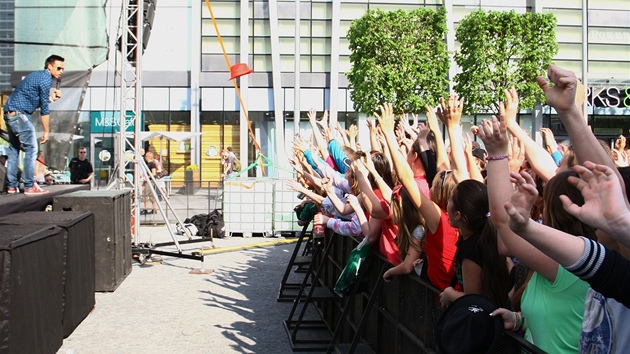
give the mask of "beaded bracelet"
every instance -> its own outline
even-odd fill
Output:
[[[486,156],[486,158],[485,159],[489,161],[496,160],[500,160],[507,159],[508,157],[508,155],[498,155],[494,156]]]
[[[519,327],[520,321],[521,316],[520,316],[519,312],[513,312],[515,316],[515,320],[514,325],[512,329],[513,332],[517,332]]]

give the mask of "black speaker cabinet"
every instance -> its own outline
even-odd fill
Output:
[[[114,291],[122,282],[131,271],[132,256],[131,247],[131,196],[130,191],[110,190],[112,191],[80,191],[53,197],[53,211],[90,211],[94,214],[95,234],[95,291]]]
[[[0,218],[0,229],[4,224],[23,225],[55,225],[63,228],[66,232],[67,237],[64,241],[65,269],[63,308],[63,338],[68,337],[94,307],[95,301],[95,265],[94,261],[95,249],[94,244],[95,238],[94,217],[91,212],[35,212],[16,213]]]
[[[66,231],[56,226],[16,225],[0,225],[0,262],[2,269],[0,276],[0,353],[56,353],[63,341],[62,328],[64,261],[64,239]]]

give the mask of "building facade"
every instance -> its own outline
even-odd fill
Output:
[[[630,2],[622,0],[516,0],[508,2],[497,0],[345,0],[265,0],[214,0],[210,2],[222,40],[218,39],[206,0],[158,0],[149,43],[142,60],[142,130],[203,131],[200,138],[185,142],[151,141],[148,148],[160,152],[164,163],[174,175],[174,181],[183,180],[183,167],[194,162],[201,167],[197,178],[203,181],[217,180],[219,176],[219,158],[213,152],[233,145],[245,167],[255,159],[255,153],[248,129],[223,53],[224,47],[230,63],[247,63],[255,72],[239,79],[239,86],[254,134],[263,154],[280,167],[285,167],[294,133],[308,129],[306,114],[310,108],[330,111],[331,119],[339,121],[342,125],[358,124],[361,136],[368,136],[363,117],[354,111],[344,73],[350,69],[348,42],[345,35],[353,20],[374,8],[387,10],[446,7],[448,15],[448,51],[458,50],[453,33],[459,21],[472,11],[483,10],[554,13],[558,21],[556,34],[559,47],[554,63],[575,72],[586,83],[590,93],[588,100],[589,121],[598,135],[608,139],[623,134],[630,135],[630,24]],[[114,117],[120,106],[114,74],[117,52],[111,49],[109,60],[95,69],[81,111],[80,123],[89,140],[101,142],[92,155],[97,156],[99,149],[113,149],[114,142],[115,122],[103,117]],[[527,114],[521,116],[521,124],[534,132],[542,125],[552,127],[559,138],[565,133],[555,113],[548,108],[542,108],[542,119],[533,119]],[[116,10],[121,6],[120,0],[108,2],[110,44],[114,43],[118,29]],[[463,119],[466,128],[489,116],[482,113]],[[266,173],[271,176],[283,175],[283,169],[270,166]],[[450,77],[458,71],[452,61]],[[250,176],[262,173],[251,169]]]

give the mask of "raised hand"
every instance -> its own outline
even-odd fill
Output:
[[[510,173],[511,181],[516,184],[516,189],[513,194],[510,202],[505,203],[504,207],[509,217],[509,228],[517,234],[525,229],[530,221],[530,211],[538,195],[535,183],[529,173],[523,171],[520,173]]]
[[[292,190],[298,192],[302,191],[304,188],[300,183],[294,180],[287,180],[286,183],[287,187]]]
[[[374,123],[371,118],[367,117],[366,120],[366,125],[367,125],[369,130],[372,131],[375,127]]]
[[[506,96],[505,102],[500,102],[499,107],[499,115],[505,115],[505,120],[507,125],[515,124],[518,125],[516,120],[518,112],[519,106],[519,100],[518,93],[514,87],[509,88],[511,89],[505,89],[504,92]]]
[[[553,133],[550,129],[544,127],[540,129],[540,131],[543,136],[545,140],[550,154],[558,150],[558,146]]]
[[[417,139],[427,140],[428,135],[431,130],[428,125],[427,125],[423,123],[418,123],[417,128],[418,126],[418,135]]]
[[[585,161],[583,166],[578,165],[574,166],[574,170],[581,178],[569,177],[568,181],[579,190],[584,198],[584,203],[581,207],[574,203],[565,195],[559,196],[565,210],[583,222],[596,228],[606,231],[628,218],[629,214],[619,180],[615,173],[610,167],[603,165],[597,165],[591,162]]]
[[[395,121],[393,110],[391,103],[385,103],[379,106],[381,114],[375,112],[374,115],[378,121],[383,132],[387,132],[394,131]]]
[[[439,126],[438,119],[435,112],[434,108],[428,105],[428,104],[424,106],[427,111],[426,114],[427,121],[429,128],[433,131],[439,131]]]
[[[625,149],[626,144],[626,140],[625,136],[621,135],[620,135],[618,139],[616,139],[615,144],[615,149],[622,151]]]
[[[491,121],[489,120],[484,120],[480,126],[472,131],[483,141],[489,156],[505,155],[507,153],[508,145],[507,128],[505,122],[505,116],[502,115],[499,121],[496,116],[493,116]]]
[[[457,95],[448,95],[448,105],[444,98],[440,98],[440,102],[441,104],[438,108],[437,115],[440,120],[448,127],[456,126],[460,124],[463,109],[464,101],[462,97],[459,101]]]
[[[508,156],[509,168],[510,172],[514,172],[518,173],[525,159],[525,143],[519,140],[516,136],[512,136],[509,141],[508,148]]]
[[[311,108],[307,114],[307,116],[309,120],[309,122],[314,123],[316,122],[316,110],[313,108]]]
[[[543,91],[544,92],[547,103],[558,111],[561,112],[569,111],[575,107],[575,98],[578,85],[578,81],[574,73],[570,71],[562,69],[555,65],[550,65],[548,69],[547,75],[549,79],[554,85],[552,88],[543,77],[539,76],[536,78],[538,84]]]
[[[355,139],[358,134],[358,128],[356,125],[352,124],[349,128],[348,130],[348,134],[351,140]]]

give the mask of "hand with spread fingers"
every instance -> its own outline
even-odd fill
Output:
[[[525,159],[525,143],[519,140],[516,136],[512,136],[509,140],[508,149],[508,156],[509,168],[510,172],[519,172],[522,166]]]
[[[584,204],[580,206],[576,204],[565,195],[559,196],[565,210],[583,222],[596,228],[608,232],[615,228],[615,225],[623,225],[625,220],[630,219],[630,213],[628,210],[619,180],[614,172],[610,167],[603,165],[599,165],[586,161],[583,166],[578,165],[574,166],[574,170],[581,178],[571,177],[567,180],[579,190],[584,198]]]
[[[508,147],[509,144],[507,134],[507,128],[505,122],[505,116],[501,116],[501,120],[499,121],[496,116],[492,116],[492,120],[483,120],[482,124],[473,130],[480,139],[484,142],[485,148],[489,156],[507,155]]]
[[[464,99],[462,98],[458,100],[458,95],[448,95],[448,102],[445,101],[444,98],[440,98],[440,105],[438,108],[437,115],[440,120],[448,127],[456,126],[460,124],[464,103]]]
[[[535,183],[529,173],[523,171],[519,173],[510,173],[511,180],[517,186],[511,198],[510,202],[505,203],[504,207],[509,217],[509,226],[511,230],[517,234],[525,229],[530,221],[530,211],[538,195]]]
[[[395,121],[395,117],[393,112],[393,108],[391,103],[385,103],[379,106],[380,110],[380,115],[375,112],[374,115],[378,121],[382,130],[385,132],[394,131]]]

